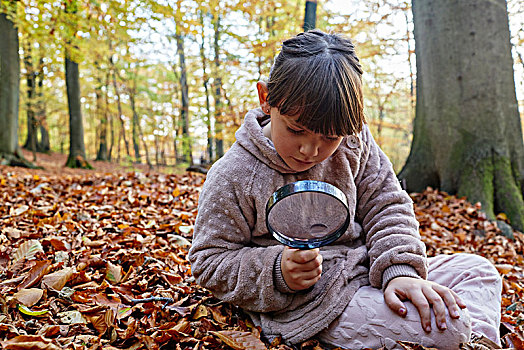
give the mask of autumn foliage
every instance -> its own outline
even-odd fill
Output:
[[[4,349],[245,349],[291,349],[278,341],[268,344],[242,311],[234,306],[219,301],[208,292],[194,283],[187,257],[197,209],[198,194],[205,178],[200,174],[168,175],[159,173],[121,172],[110,173],[88,172],[57,174],[0,167],[0,343]],[[427,245],[429,255],[467,252],[483,255],[495,264],[504,281],[501,333],[504,347],[524,348],[522,304],[524,289],[523,277],[524,235],[515,231],[513,240],[501,235],[497,223],[486,219],[479,206],[435,190],[429,189],[421,194],[412,194],[422,236]],[[489,349],[489,343],[476,340],[462,349]],[[323,349],[315,339],[301,345],[300,349]],[[423,349],[420,345],[404,343],[405,349]]]

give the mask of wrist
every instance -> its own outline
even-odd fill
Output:
[[[275,261],[274,267],[273,270],[273,276],[275,288],[279,291],[283,293],[295,293],[296,291],[290,288],[287,284],[284,278],[281,265],[282,263],[282,258],[283,252],[280,252]]]
[[[383,274],[382,285],[382,289],[385,290],[390,281],[398,277],[409,277],[419,279],[421,279],[415,268],[410,265],[406,264],[396,264],[390,266],[384,270]]]

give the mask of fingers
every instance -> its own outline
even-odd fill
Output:
[[[386,289],[384,293],[385,302],[392,311],[397,313],[398,314],[403,317],[407,314],[407,310],[406,306],[402,302],[394,291],[393,289]]]
[[[322,257],[319,253],[319,249],[305,250],[300,250],[286,247],[282,255],[281,268],[284,279],[289,287],[294,290],[301,290],[309,288],[313,285],[320,279],[322,272]]]
[[[431,332],[431,309],[428,300],[424,294],[421,289],[415,289],[409,294],[411,294],[409,298],[418,311],[421,319],[421,324],[423,329],[427,332]]]
[[[286,247],[290,252],[290,256],[293,261],[299,264],[304,264],[313,260],[320,256],[318,248],[308,250],[304,250]]]
[[[435,316],[436,326],[441,330],[447,329],[446,318],[446,305],[441,294],[437,293],[434,286],[427,286],[422,289],[423,294],[426,298],[428,303],[432,305]],[[452,298],[451,294],[441,289],[442,294],[446,294],[446,296],[450,301],[449,297],[453,300],[453,304],[455,304],[454,298]],[[427,326],[423,321],[423,325],[426,330]],[[431,323],[429,319],[429,326],[431,330]]]
[[[435,290],[442,298],[449,311],[450,316],[453,318],[459,318],[460,316],[459,310],[459,306],[464,309],[465,306],[459,296],[455,292],[448,288],[438,285],[432,286]],[[461,306],[461,304],[464,305],[464,307]]]

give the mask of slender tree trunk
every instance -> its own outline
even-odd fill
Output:
[[[40,152],[50,152],[50,142],[49,133],[46,120],[46,104],[43,98],[43,94],[44,66],[44,62],[43,57],[40,57],[39,62],[39,72],[37,78],[37,101],[36,106],[37,116],[40,132],[40,139],[37,145],[37,150]]]
[[[25,143],[23,147],[33,152],[33,161],[36,161],[37,134],[38,124],[35,115],[35,109],[36,83],[36,74],[32,60],[31,47],[29,43],[24,44],[24,63],[26,71],[27,97],[26,105],[27,125],[27,135]]]
[[[31,167],[35,167],[22,157],[18,144],[18,116],[19,94],[20,70],[20,64],[18,52],[19,45],[18,36],[18,31],[13,22],[7,18],[7,14],[3,13],[0,16],[0,33],[2,33],[2,37],[0,41],[0,164],[5,164]]]
[[[505,0],[496,0],[480,3],[474,0],[458,0],[445,2],[422,0],[413,0],[417,66],[417,99],[412,148],[406,164],[398,177],[406,181],[408,191],[421,191],[427,186],[438,187],[444,191],[466,197],[472,202],[481,202],[483,209],[491,219],[498,213],[504,212],[510,219],[512,225],[519,230],[524,230],[524,145],[516,97],[506,4]]]
[[[102,79],[98,78],[98,85],[95,90],[96,98],[96,107],[97,115],[100,121],[99,126],[99,145],[97,153],[96,160],[103,161],[108,161],[107,135],[108,123],[107,119],[107,115],[106,111],[103,106],[103,101],[102,90],[103,86]]]
[[[158,141],[159,137],[158,135],[154,135],[155,156],[155,162],[158,168],[159,165],[160,167],[160,154],[159,139]]]
[[[106,88],[105,99],[105,106],[104,115],[105,115],[107,119],[107,123],[110,130],[110,142],[108,152],[108,161],[112,161],[112,155],[114,144],[115,139],[114,134],[114,117],[113,119],[111,112],[110,114],[109,94],[110,78],[110,74],[111,73],[107,72],[106,77],[106,82],[105,84]]]
[[[129,92],[130,102],[133,115],[132,124],[132,135],[133,147],[135,155],[135,160],[137,163],[141,163],[141,159],[139,146],[140,134],[139,129],[140,131],[140,122],[138,114],[136,110],[135,98],[137,89],[136,87],[137,71],[134,72],[133,85]]]
[[[123,114],[122,109],[120,93],[117,83],[116,74],[116,67],[114,63],[112,54],[109,59],[112,70],[112,79],[115,95],[117,100],[118,118],[120,122],[121,126],[120,136],[123,137],[124,142],[127,156],[131,159],[131,155],[129,145],[126,134],[125,122],[123,118]],[[120,158],[120,145],[118,145],[118,158]],[[112,50],[112,46],[110,43],[110,50]]]
[[[187,83],[187,70],[185,61],[184,40],[183,36],[179,33],[178,25],[176,37],[177,45],[177,50],[179,57],[181,97],[182,106],[181,111],[182,133],[183,155],[184,161],[193,164],[192,149],[191,138],[189,132],[189,89]]]
[[[200,54],[202,62],[203,76],[203,85],[205,93],[206,103],[206,107],[207,115],[205,120],[205,124],[207,128],[207,157],[208,162],[212,162],[214,158],[213,149],[213,142],[214,142],[212,130],[212,115],[210,107],[209,78],[207,72],[207,59],[205,53],[205,34],[203,29],[205,26],[204,19],[204,15],[202,11],[200,13],[200,19],[202,27],[202,34],[201,38],[202,40],[200,48]]]
[[[78,64],[70,59],[69,55],[66,50],[65,66],[67,93],[69,112],[69,134],[70,138],[69,147],[69,154],[66,166],[74,168],[86,168],[93,169],[86,159],[84,137],[83,123],[81,111],[81,97]]]
[[[307,0],[306,3],[305,8],[305,12],[304,27],[303,25],[304,32],[316,28],[316,16],[317,0]]]
[[[215,138],[216,144],[215,149],[217,158],[221,158],[224,154],[224,146],[223,141],[224,137],[223,133],[224,129],[222,114],[222,101],[221,97],[222,81],[220,75],[220,46],[219,44],[220,40],[221,22],[220,16],[217,12],[213,17],[214,33],[214,72],[213,87],[215,106]]]

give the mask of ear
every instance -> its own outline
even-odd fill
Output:
[[[265,114],[270,114],[270,106],[267,99],[268,94],[268,90],[267,85],[264,81],[258,81],[256,87],[257,85],[257,89],[260,105],[260,106]]]

